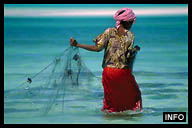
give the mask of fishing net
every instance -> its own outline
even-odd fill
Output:
[[[30,115],[38,114],[39,115],[46,115],[49,113],[61,112],[65,110],[66,102],[71,101],[77,99],[82,99],[88,97],[92,94],[91,90],[95,87],[93,86],[101,87],[101,78],[97,77],[88,69],[83,61],[78,48],[70,46],[63,51],[60,55],[56,56],[52,62],[36,74],[30,77],[26,78],[27,80],[20,85],[14,89],[4,91],[4,106],[5,114],[7,115],[11,114],[11,116],[18,116],[19,111],[21,116],[21,114],[25,115],[26,113]]]
[[[90,99],[98,99],[102,100],[103,96],[103,91],[102,86],[101,77],[97,77],[88,69],[83,61],[78,48],[69,46],[71,47],[66,48],[63,52],[54,58],[53,61],[44,68],[39,72],[27,78],[25,78],[26,80],[15,88],[10,90],[4,90],[4,116],[11,117],[17,117],[21,116],[21,117],[32,116],[38,116],[36,115],[45,116],[48,114],[53,114],[57,113],[66,112],[71,108],[75,106],[79,106],[77,102],[71,102],[74,101],[82,101],[86,107],[86,104],[84,103]],[[137,53],[136,51],[131,58],[130,63],[131,70],[132,70],[134,61]]]

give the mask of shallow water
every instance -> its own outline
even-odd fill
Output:
[[[101,112],[103,96],[103,90],[101,82],[102,70],[101,66],[102,62],[103,52],[96,53],[80,49],[80,53],[86,65],[98,79],[93,80],[90,87],[85,86],[66,91],[67,96],[64,101],[58,98],[58,105],[54,106],[52,111],[46,116],[39,115],[39,107],[48,101],[49,96],[39,99],[32,99],[33,103],[24,95],[25,89],[18,90],[16,95],[13,99],[5,97],[10,89],[15,89],[28,77],[32,76],[46,66],[53,60],[55,56],[59,54],[69,46],[69,39],[71,36],[75,38],[80,42],[87,44],[93,44],[91,40],[101,33],[108,27],[114,27],[115,22],[111,17],[91,18],[86,17],[82,18],[4,18],[4,88],[5,95],[4,107],[4,123],[9,124],[16,123],[33,123],[37,124],[42,123],[70,123],[74,124],[79,123],[98,124],[112,124],[116,123],[127,124],[162,124],[163,116],[163,112],[175,111],[176,112],[187,112],[188,117],[188,16],[180,16],[162,17],[138,17],[132,29],[135,34],[135,44],[140,46],[141,50],[138,54],[134,65],[134,69],[133,73],[138,83],[142,93],[143,105],[143,113],[116,115],[107,115]],[[63,111],[61,111],[62,106],[62,102],[65,102]]]

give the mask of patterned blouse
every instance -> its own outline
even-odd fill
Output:
[[[99,51],[103,50],[105,47],[105,50],[102,67],[110,67],[123,69],[124,68],[128,68],[129,66],[131,55],[131,54],[133,50],[134,38],[134,34],[128,30],[125,30],[125,34],[121,36],[118,35],[118,32],[116,28],[109,28],[105,30],[103,34],[101,34],[93,40],[96,44],[97,48],[98,46]]]

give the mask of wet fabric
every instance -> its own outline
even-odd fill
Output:
[[[133,75],[132,74],[130,69],[121,69],[115,68],[105,67],[103,71],[103,76],[102,81],[104,90],[104,94],[103,105],[102,111],[113,112],[119,112],[129,110],[134,110],[134,111],[138,110],[142,110],[142,102],[141,93],[136,81]]]

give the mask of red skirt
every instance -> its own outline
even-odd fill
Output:
[[[104,94],[103,105],[102,111],[113,112],[119,112],[127,110],[142,110],[142,102],[141,93],[136,81],[133,75],[132,74],[130,69],[122,69],[105,67],[103,71],[102,81],[104,90]]]

